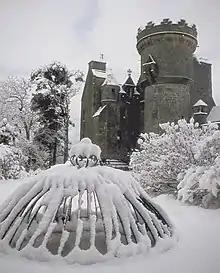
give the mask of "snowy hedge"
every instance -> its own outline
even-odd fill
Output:
[[[24,169],[22,166],[23,155],[22,154],[20,150],[20,149],[17,148],[12,146],[1,144],[0,145],[0,179],[14,179],[21,178],[21,174],[24,173]]]
[[[220,132],[217,125],[209,123],[201,128],[191,119],[189,123],[184,120],[180,120],[176,123],[171,123],[161,124],[160,126],[163,131],[161,135],[152,133],[146,134],[142,134],[138,142],[140,146],[140,150],[136,151],[132,154],[130,164],[134,174],[149,192],[158,194],[163,193],[175,193],[180,200],[193,203],[200,204],[207,207],[214,203],[218,203],[219,199],[220,179]]]
[[[6,118],[4,118],[0,123],[0,180],[5,179],[12,179],[21,178],[24,174],[25,173],[23,165],[24,165],[26,159],[23,155],[20,148],[16,146],[17,138],[18,134],[13,126],[11,126],[8,122]]]

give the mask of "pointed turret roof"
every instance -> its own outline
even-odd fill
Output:
[[[204,101],[200,99],[200,100],[197,101],[193,106],[193,107],[204,106],[208,106]]]
[[[128,76],[128,77],[124,84],[126,86],[135,86],[135,85],[132,78],[130,77],[132,76]]]
[[[132,80],[131,75],[132,71],[129,69],[127,70],[128,76],[128,77],[124,84],[124,86],[135,86],[133,79]]]

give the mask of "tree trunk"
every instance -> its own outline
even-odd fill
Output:
[[[52,165],[55,165],[56,164],[56,160],[57,146],[57,140],[55,137],[53,148],[52,163]]]
[[[30,131],[26,122],[24,122],[24,126],[26,135],[26,138],[29,142],[30,138]]]
[[[25,169],[28,173],[30,171],[31,161],[31,157],[29,154],[28,157],[27,164]]]
[[[48,165],[49,169],[53,164],[52,165],[53,159],[53,150],[52,147],[49,151],[49,167]]]
[[[26,122],[24,121],[23,123],[24,125],[26,136],[27,141],[29,142],[30,140],[30,131]],[[31,161],[32,160],[30,154],[28,154],[28,158],[26,167],[26,171],[28,172],[30,171]]]
[[[69,140],[68,136],[69,128],[69,118],[67,118],[66,122],[65,120],[65,124],[64,127],[65,125],[64,131],[65,129],[65,133],[64,148],[64,164],[68,159],[68,148]]]

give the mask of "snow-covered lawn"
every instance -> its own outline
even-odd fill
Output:
[[[116,259],[110,262],[88,266],[54,264],[50,263],[40,263],[23,258],[11,257],[0,253],[0,273],[30,273],[71,273],[97,272],[104,273],[119,273],[123,272],[130,273],[193,273],[220,273],[220,210],[207,210],[197,207],[192,207],[184,205],[168,196],[159,196],[156,200],[167,212],[179,231],[179,242],[170,250],[164,253],[141,256],[137,256],[132,258],[121,260]],[[23,182],[14,180],[6,181],[0,183],[0,204],[4,201],[11,192]]]

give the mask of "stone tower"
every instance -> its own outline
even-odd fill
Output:
[[[168,19],[164,19],[159,25],[155,25],[150,21],[145,28],[138,30],[137,41],[137,49],[141,57],[141,74],[139,83],[141,88],[145,91],[144,127],[145,131],[159,131],[159,123],[178,120],[180,117],[188,118],[190,114],[190,105],[191,107],[190,95],[192,87],[194,74],[194,69],[193,54],[197,46],[197,31],[195,25],[189,26],[185,20],[181,20],[177,23],[174,23]]]

